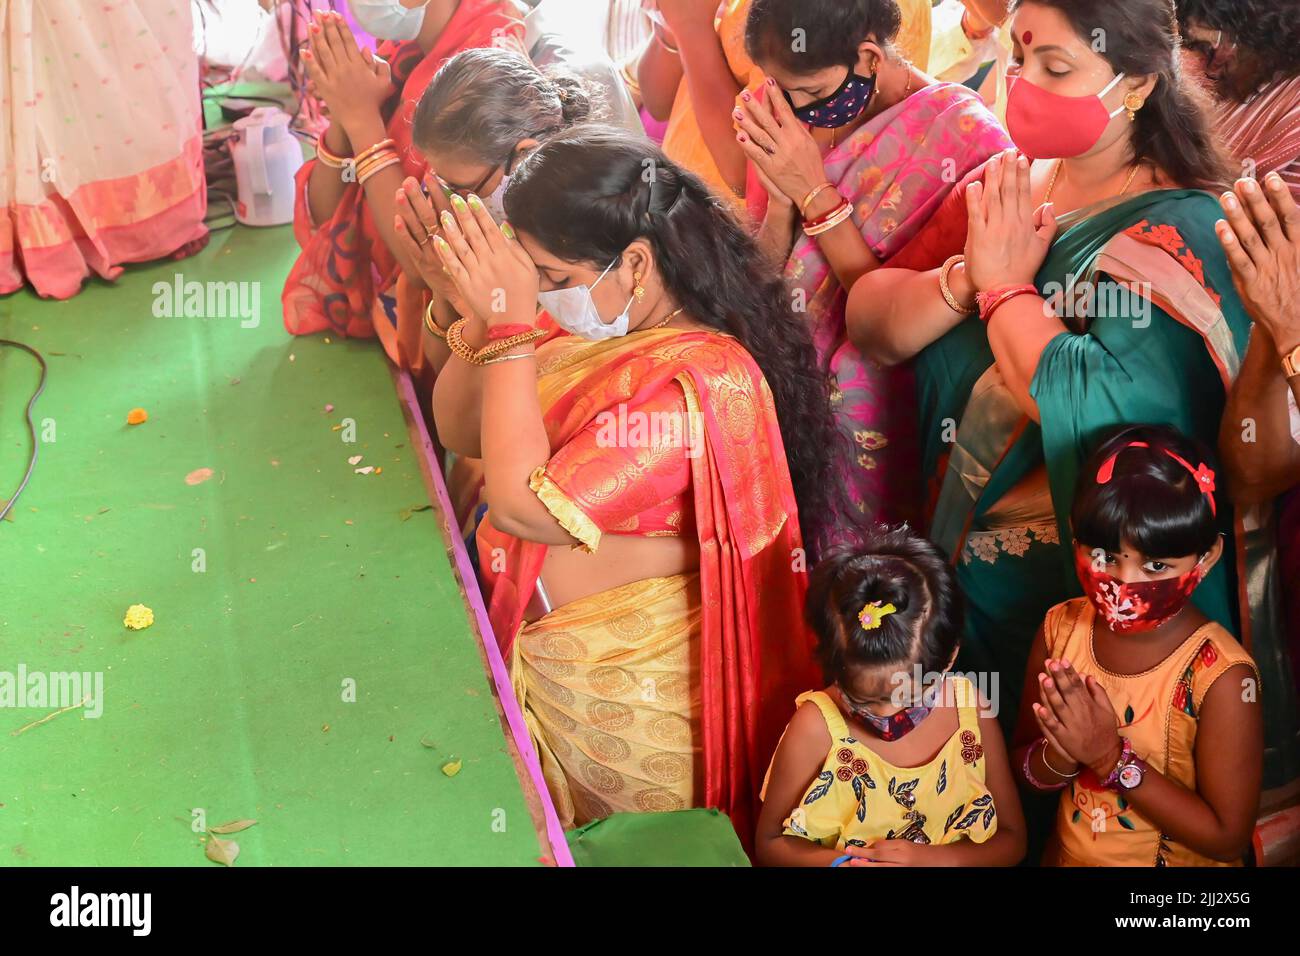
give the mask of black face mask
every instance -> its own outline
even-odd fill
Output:
[[[796,108],[789,94],[784,94],[795,115],[800,121],[819,128],[833,129],[845,126],[857,119],[868,106],[876,90],[876,79],[874,75],[864,79],[850,68],[842,85],[831,95],[800,108]]]

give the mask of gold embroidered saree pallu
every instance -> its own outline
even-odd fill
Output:
[[[687,498],[692,520],[681,523],[680,534],[699,541],[698,624],[693,626],[691,658],[698,668],[698,724],[692,724],[692,746],[699,747],[699,768],[690,805],[715,807],[729,814],[745,846],[750,846],[762,776],[799,693],[818,683],[812,640],[801,616],[807,580],[793,570],[804,554],[797,511],[771,392],[752,358],[734,339],[714,332],[661,329],[595,343],[564,336],[538,348],[539,395],[552,451],[551,462],[534,477],[533,487],[540,499],[585,548],[597,551],[602,534],[628,533],[629,518],[607,521],[602,504],[618,492],[644,505],[643,516],[664,499],[644,478],[654,456],[638,451],[640,467],[629,467],[628,449],[585,446],[583,437],[603,417],[661,404],[666,393],[683,396],[691,425]],[[509,661],[548,548],[505,535],[492,526],[490,509],[476,534],[493,629]],[[651,641],[669,640],[681,626],[669,615]],[[624,615],[607,592],[603,606],[609,628]],[[527,659],[542,660],[529,635],[519,655],[527,678]],[[610,729],[585,713],[569,718],[608,735]],[[534,624],[549,630],[566,605]],[[686,451],[666,447],[653,451],[681,455]],[[686,786],[680,782],[675,794],[686,798]],[[555,716],[540,706],[535,717]],[[587,758],[600,755],[588,742]],[[651,587],[650,581],[626,587]]]
[[[516,695],[531,731],[560,820],[566,829],[620,812],[649,812],[679,810],[701,805],[699,662],[695,653],[702,623],[698,573],[638,581],[573,602],[524,627],[515,640],[511,671]]]

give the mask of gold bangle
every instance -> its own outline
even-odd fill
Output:
[[[975,311],[975,307],[967,308],[963,307],[952,292],[949,283],[949,276],[952,269],[958,264],[964,264],[966,258],[961,254],[953,256],[946,261],[940,270],[939,277],[939,284],[941,293],[948,306],[956,313],[963,316],[970,315]]]
[[[547,335],[546,329],[534,329],[528,332],[492,341],[475,353],[475,360],[481,365],[486,359],[490,359],[524,345],[530,345]]]
[[[639,80],[634,77],[630,69],[631,63],[626,61],[621,67],[620,71],[621,75],[629,90],[636,95],[640,95],[641,91]]]
[[[390,138],[386,138],[371,146],[356,155],[353,159],[354,163],[359,165],[374,154],[395,145],[395,141]]]
[[[807,194],[800,205],[800,210],[801,214],[806,214],[808,208],[822,192],[829,188],[834,188],[835,184],[828,181],[816,187]]]
[[[397,155],[394,151],[388,149],[384,149],[361,158],[353,160],[353,164],[356,169],[360,171],[376,163]]]
[[[1050,746],[1044,738],[1044,744],[1040,751],[1040,757],[1045,767],[1059,778],[1068,780],[1079,776],[1081,771],[1077,769],[1073,774],[1063,773],[1055,768],[1050,762],[1047,757],[1047,752]]]
[[[364,165],[358,165],[356,172],[356,177],[358,184],[363,184],[381,170],[402,161],[396,152],[388,151],[366,161]]]
[[[425,310],[424,317],[424,322],[427,329],[431,334],[445,342],[448,340],[447,332],[438,325],[432,314],[433,299],[431,298]]]
[[[462,330],[469,320],[468,318],[461,318],[448,328],[445,340],[451,352],[457,357],[469,364],[474,365],[482,364],[477,358],[475,349],[463,341]]]
[[[482,362],[483,366],[521,359],[533,358],[537,355],[534,350],[529,352],[512,355],[506,355],[493,358]]]

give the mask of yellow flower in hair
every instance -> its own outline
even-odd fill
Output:
[[[866,604],[857,616],[863,630],[868,631],[878,629],[882,624],[885,617],[898,611],[892,603],[883,605],[881,601]]]

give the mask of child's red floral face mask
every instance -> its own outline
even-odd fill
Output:
[[[1162,626],[1181,612],[1206,573],[1203,559],[1193,568],[1181,576],[1159,580],[1126,583],[1103,571],[1097,569],[1089,554],[1084,549],[1076,549],[1076,571],[1088,599],[1113,632],[1123,634],[1148,632]]]

